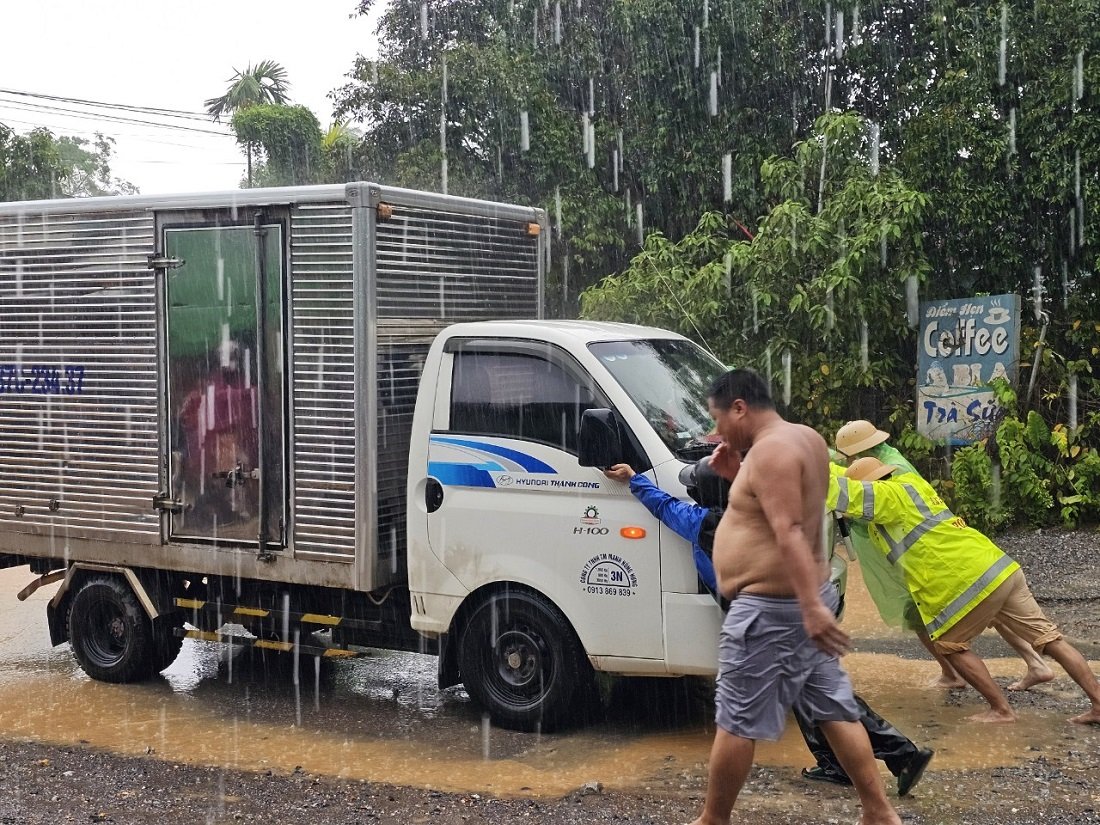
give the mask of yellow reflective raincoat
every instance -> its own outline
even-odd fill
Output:
[[[918,630],[920,619],[917,613],[902,570],[889,562],[871,541],[867,523],[852,520],[849,526],[852,548],[858,560],[864,583],[883,621],[889,626]],[[881,443],[859,454],[874,456],[884,463],[896,465],[904,471],[916,474],[916,471],[900,452],[887,443]]]
[[[1004,553],[983,534],[969,527],[949,510],[931,486],[915,473],[901,473],[885,480],[870,482],[855,481],[842,476],[843,469],[832,464],[826,506],[847,517],[868,522],[871,542],[890,564],[901,568],[907,585],[930,637],[935,640],[957,623],[1019,568],[1018,563]]]

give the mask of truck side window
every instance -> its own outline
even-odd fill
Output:
[[[455,352],[450,413],[450,431],[463,433],[493,435],[542,442],[575,454],[580,420],[584,410],[605,405],[589,381],[577,377],[555,361],[532,354],[513,352]]]

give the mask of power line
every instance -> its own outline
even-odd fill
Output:
[[[89,106],[125,110],[147,114],[155,114],[167,117],[174,117],[206,121],[210,121],[210,116],[204,113],[190,112],[182,110],[124,104],[109,103],[98,101],[17,90],[0,88],[0,92],[7,94]]]
[[[14,124],[34,128],[45,128],[62,135],[93,138],[98,134],[104,134],[103,129],[83,129],[59,122],[55,123],[44,120],[25,120],[4,115],[0,115],[0,124]],[[147,133],[126,131],[120,131],[112,129],[108,136],[112,139],[124,139],[144,143],[188,149],[199,151],[210,151],[210,146],[205,146],[192,143],[182,143],[157,139]],[[60,115],[58,117],[63,118],[68,116]]]
[[[0,105],[25,110],[63,113],[66,117],[145,126],[229,137],[234,137],[227,132],[168,123],[158,123],[158,122],[102,113],[88,112],[43,104],[20,101],[0,99]]]

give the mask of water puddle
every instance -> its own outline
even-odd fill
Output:
[[[77,668],[67,647],[50,648],[44,612],[52,587],[20,603],[13,596],[30,578],[24,569],[0,571],[0,735],[68,745],[80,743],[121,753],[251,770],[294,771],[446,790],[510,795],[562,795],[594,780],[615,788],[637,788],[671,773],[690,778],[696,788],[708,756],[713,730],[704,712],[670,722],[648,719],[664,704],[659,689],[638,712],[613,713],[610,721],[582,731],[557,735],[520,734],[490,727],[460,691],[437,691],[433,657],[390,653],[315,668],[311,659],[295,673],[289,656],[256,654],[188,640],[179,659],[158,680],[138,685],[112,685],[92,681]],[[979,769],[1012,765],[1065,745],[1067,738],[1087,739],[1086,748],[1100,747],[1100,733],[1070,726],[1060,711],[1022,706],[1016,725],[987,726],[964,720],[984,707],[976,692],[924,689],[936,672],[933,662],[885,653],[856,652],[844,660],[858,691],[875,709],[918,743],[937,749],[933,769]],[[917,642],[882,627],[855,574],[851,582],[846,626],[857,640],[897,638],[897,648],[916,652]],[[757,763],[794,771],[812,762],[793,722],[779,742],[758,745]],[[1074,685],[1063,677],[1034,691],[1049,697],[1065,697],[1084,708]],[[994,676],[1018,676],[1023,666],[1017,659],[988,659]]]

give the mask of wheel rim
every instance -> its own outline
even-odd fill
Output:
[[[491,647],[485,651],[487,671],[490,675],[487,686],[500,703],[514,707],[524,707],[537,702],[546,692],[552,680],[554,671],[554,658],[548,642],[536,628],[526,624],[517,625],[501,628]]]
[[[85,653],[101,667],[109,667],[115,665],[123,658],[129,643],[129,630],[124,612],[118,605],[101,603],[94,606],[90,611],[87,633],[84,642]]]

